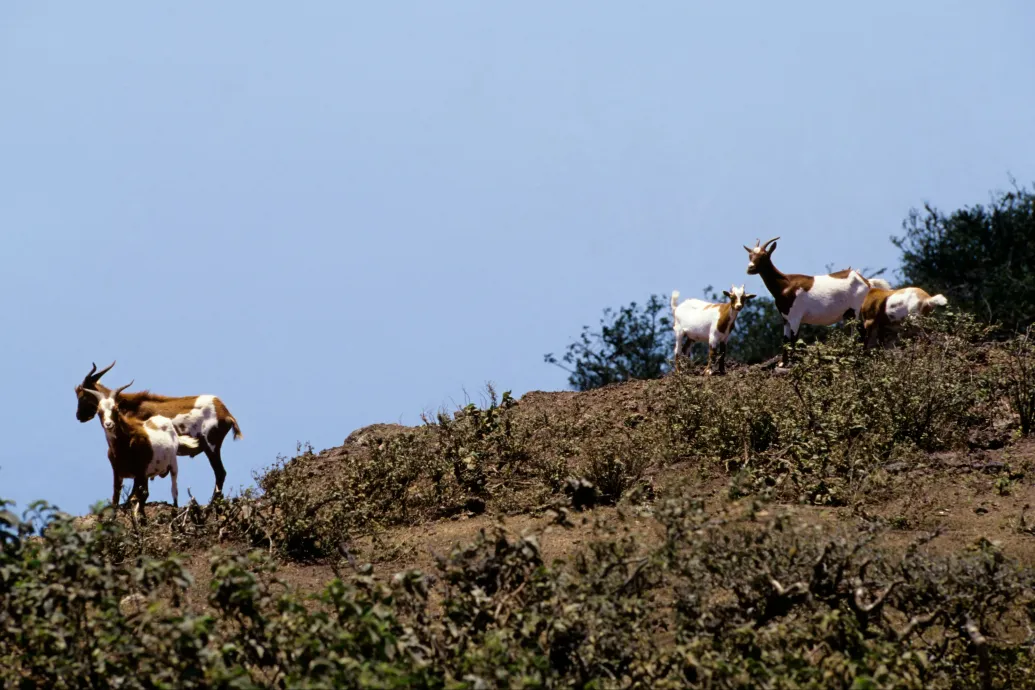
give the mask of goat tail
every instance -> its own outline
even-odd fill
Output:
[[[233,435],[234,440],[238,440],[244,437],[242,433],[237,421],[234,417],[229,417],[227,421],[230,421],[232,425]]]
[[[942,294],[938,294],[933,296],[926,300],[926,304],[932,307],[943,307],[947,305],[947,299]]]
[[[678,290],[674,290],[672,293],[670,302],[672,311],[675,312],[677,308],[680,294]]]
[[[887,290],[891,290],[892,288],[891,284],[886,280],[879,278],[868,278],[871,288]]]

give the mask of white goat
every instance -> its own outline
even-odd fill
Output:
[[[743,285],[738,288],[732,285],[730,291],[723,291],[724,295],[731,300],[726,303],[712,303],[697,299],[688,299],[679,304],[679,291],[672,291],[671,304],[675,334],[675,348],[674,361],[678,367],[680,355],[686,355],[693,342],[707,342],[709,347],[708,362],[705,375],[712,375],[712,356],[718,351],[718,365],[720,374],[725,374],[725,361],[728,339],[733,329],[737,316],[748,300],[757,296],[753,294],[745,294]]]

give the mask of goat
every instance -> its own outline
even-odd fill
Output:
[[[886,334],[896,332],[905,320],[917,314],[926,315],[932,312],[935,308],[947,305],[947,299],[941,294],[932,296],[919,287],[906,287],[895,290],[878,288],[870,289],[864,301],[861,312],[865,337],[865,348],[871,347],[875,338],[883,346]]]
[[[210,395],[171,397],[156,395],[146,391],[122,394],[119,398],[120,411],[142,419],[157,415],[170,418],[180,438],[193,439],[196,443],[181,444],[176,454],[192,457],[205,452],[215,476],[215,485],[213,496],[221,495],[226,472],[221,459],[221,446],[227,434],[232,430],[234,439],[240,439],[243,435],[236,420],[218,397]],[[115,362],[98,372],[95,363],[80,385],[75,387],[78,403],[76,417],[82,423],[88,422],[98,411],[98,400],[89,391],[99,392],[105,396],[111,391],[99,383],[99,379],[114,366]]]
[[[712,303],[697,299],[688,299],[679,304],[679,291],[672,291],[671,304],[675,334],[675,348],[674,361],[677,366],[681,354],[686,355],[693,342],[707,342],[709,346],[708,364],[705,371],[706,375],[711,375],[713,354],[718,350],[718,365],[720,374],[725,374],[725,361],[728,339],[733,329],[737,316],[748,300],[757,296],[753,294],[745,294],[743,285],[739,288],[732,286],[730,291],[723,291],[724,295],[731,300],[726,303]]]
[[[776,237],[762,244],[757,241],[755,248],[743,247],[749,254],[748,274],[760,276],[773,297],[784,323],[784,342],[793,345],[801,325],[807,324],[828,326],[853,317],[859,317],[865,299],[869,291],[875,284],[880,287],[890,287],[886,281],[878,279],[867,279],[858,271],[848,268],[831,274],[814,276],[797,274],[784,274],[773,265],[771,256],[780,238]],[[787,367],[789,362],[789,349],[785,347],[779,367]]]
[[[142,520],[146,520],[144,505],[149,495],[148,479],[171,475],[173,507],[178,507],[178,490],[177,483],[178,469],[177,454],[184,444],[197,446],[197,440],[179,437],[172,420],[162,415],[153,415],[145,419],[138,418],[120,409],[120,395],[131,383],[105,393],[85,388],[85,394],[97,402],[98,412],[109,446],[109,456],[113,473],[113,494],[112,505],[117,508],[124,478],[132,478],[134,482],[131,497],[135,497],[134,513],[139,512]]]

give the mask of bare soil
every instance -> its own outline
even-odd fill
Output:
[[[882,539],[891,550],[901,548],[923,534],[942,530],[929,548],[944,554],[959,553],[983,538],[1000,544],[1005,553],[1025,563],[1035,564],[1035,529],[1022,524],[1022,515],[1028,506],[1035,506],[1035,440],[1020,440],[1001,449],[931,455],[921,462],[889,466],[885,483],[860,505],[833,508],[807,505],[784,505],[798,518],[831,530],[871,517],[885,518],[894,526]],[[356,563],[371,563],[375,574],[385,577],[407,568],[434,572],[436,555],[447,555],[455,545],[472,541],[478,533],[501,521],[511,532],[541,532],[540,545],[546,561],[562,560],[581,549],[593,535],[593,523],[600,520],[632,533],[645,548],[663,539],[663,527],[650,515],[650,506],[619,505],[570,514],[574,527],[566,528],[550,524],[554,517],[539,510],[503,517],[488,515],[461,515],[413,526],[393,528],[350,545]],[[618,424],[632,413],[649,414],[648,382],[630,382],[582,393],[533,391],[522,396],[516,409],[520,415],[570,415],[612,419]],[[692,493],[715,505],[731,503],[726,495],[729,478],[720,471],[685,463],[652,473],[658,500],[673,492]],[[319,452],[305,468],[316,479],[358,454],[408,428],[393,424],[376,424],[352,432],[342,446]],[[276,576],[292,588],[315,593],[335,577],[335,568],[346,573],[350,568],[343,558],[340,563],[305,564],[287,561],[281,564]],[[210,575],[208,549],[184,554],[185,563],[197,581],[189,596],[193,604],[203,609]],[[170,505],[148,504],[152,514],[173,510]],[[1006,466],[1014,472],[1015,480],[1004,481]]]

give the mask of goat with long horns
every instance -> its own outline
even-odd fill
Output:
[[[206,454],[215,476],[215,485],[213,497],[222,493],[226,472],[221,459],[221,448],[227,434],[232,431],[235,440],[243,437],[238,423],[218,397],[211,395],[172,397],[158,395],[145,391],[120,394],[118,403],[120,410],[136,418],[145,419],[158,415],[170,418],[180,439],[192,439],[195,443],[181,442],[178,447],[177,455],[193,457],[202,453]],[[76,386],[77,404],[76,418],[83,423],[90,421],[98,412],[98,399],[89,392],[94,391],[106,396],[111,390],[99,383],[100,378],[114,366],[115,362],[98,372],[95,363],[80,385]]]

